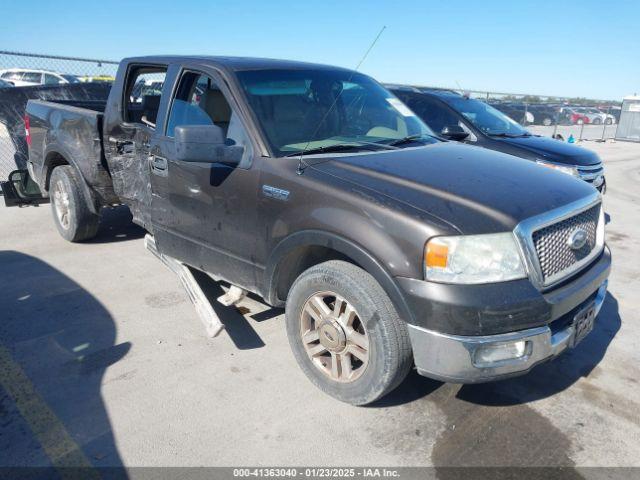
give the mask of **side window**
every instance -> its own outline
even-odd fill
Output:
[[[436,134],[440,134],[444,126],[459,125],[458,118],[443,105],[436,101],[426,97],[421,96],[408,99],[407,104]]]
[[[41,78],[42,74],[37,72],[24,72],[24,73],[21,80],[23,81],[35,83],[41,84]]]
[[[55,84],[61,84],[62,82],[63,81],[59,78],[53,75],[49,74],[43,74],[45,75],[45,79],[44,83],[48,85]]]
[[[167,67],[136,66],[131,67],[127,76],[127,83],[125,88],[124,107],[124,117],[125,121],[135,123],[143,123],[153,128],[155,128],[160,102],[161,94],[166,75]]]
[[[231,107],[225,96],[213,79],[203,74],[188,71],[183,73],[173,97],[166,130],[166,136],[173,137],[177,126],[200,125],[216,125],[222,129],[226,146],[242,146],[244,150],[240,164],[245,166],[252,156],[252,147],[247,133],[238,115]]]

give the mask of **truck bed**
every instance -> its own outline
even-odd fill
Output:
[[[72,164],[79,171],[89,190],[95,195],[96,205],[117,203],[118,199],[113,192],[113,185],[103,150],[102,137],[103,114],[107,102],[92,100],[65,100],[53,101],[29,100],[26,111],[29,118],[31,142],[29,149],[29,161],[35,181],[43,192],[48,192],[48,174],[52,162]]]

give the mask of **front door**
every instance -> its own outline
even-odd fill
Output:
[[[164,132],[156,132],[152,138],[150,164],[152,196],[152,223],[158,249],[165,254],[249,290],[255,290],[261,279],[261,266],[256,264],[255,253],[258,231],[257,213],[258,169],[252,164],[254,149],[241,119],[228,100],[229,93],[220,89],[221,81],[215,74],[205,74],[195,70],[185,70],[180,73],[169,109]],[[177,160],[175,154],[174,131],[176,126],[215,125],[223,129],[226,145],[243,146],[243,155],[234,164],[225,159],[209,162]]]

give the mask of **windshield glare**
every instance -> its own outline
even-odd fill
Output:
[[[434,135],[430,129],[391,93],[368,76],[348,71],[303,69],[299,70],[259,70],[238,72],[237,76],[247,96],[249,103],[262,127],[271,146],[278,157],[303,150],[348,143],[370,145],[374,143],[382,144],[413,135]],[[438,141],[426,136],[421,142],[430,143]]]
[[[527,130],[523,128],[516,122],[498,110],[487,104],[477,100],[463,97],[457,98],[449,98],[446,100],[452,107],[463,115],[477,128],[487,134],[492,135],[497,135],[502,134],[519,136],[528,134]]]

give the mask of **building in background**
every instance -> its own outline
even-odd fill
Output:
[[[620,119],[615,138],[617,140],[622,140],[640,142],[640,96],[628,96],[623,99],[621,114]]]

